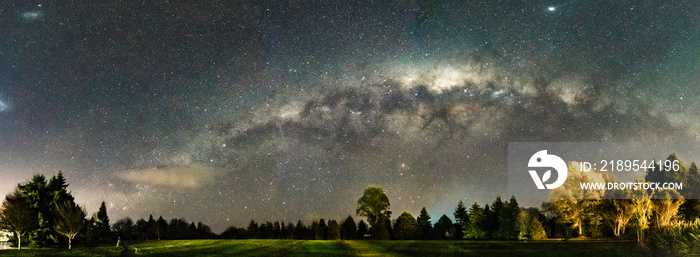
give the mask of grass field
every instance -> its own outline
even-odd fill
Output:
[[[96,246],[90,247],[76,246],[74,245],[72,250],[51,248],[32,249],[23,247],[23,250],[10,249],[4,250],[0,250],[0,256],[73,256],[121,256],[122,248],[117,248],[113,245],[109,246]]]
[[[166,257],[185,256],[189,257],[202,256],[486,256],[490,257],[499,256],[564,256],[568,257],[579,256],[653,256],[653,254],[638,247],[636,243],[632,242],[572,241],[567,242],[555,241],[531,242],[501,241],[315,241],[293,240],[164,240],[154,241],[133,242],[131,246],[135,251],[135,256],[161,256]],[[44,249],[0,250],[0,256],[119,256],[122,249],[111,246],[97,247],[78,247],[70,251],[62,249]]]
[[[636,243],[632,242],[571,241],[567,242],[554,241],[536,242],[496,241],[346,241],[312,241],[278,240],[175,240],[173,241],[151,241],[135,243],[131,246],[137,250],[137,254],[148,256],[186,256],[190,257],[195,256],[489,256],[597,256],[651,256],[651,254],[638,247]]]

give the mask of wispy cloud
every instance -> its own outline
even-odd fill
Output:
[[[198,189],[208,184],[213,181],[213,174],[210,168],[202,165],[195,164],[193,165],[188,165],[161,167],[148,169],[132,169],[119,172],[115,174],[115,177],[132,183],[147,184],[155,186],[159,186],[186,189]]]

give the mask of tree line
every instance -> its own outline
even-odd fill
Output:
[[[97,212],[88,217],[85,208],[75,203],[75,199],[67,189],[68,185],[61,171],[47,181],[45,175],[34,175],[30,181],[23,184],[18,184],[14,191],[6,196],[0,208],[0,228],[13,232],[12,243],[20,249],[23,244],[33,247],[54,247],[66,244],[70,250],[75,242],[90,244],[112,242],[119,237],[123,240],[142,240],[166,238],[173,239],[215,238],[216,234],[212,232],[210,228],[200,222],[196,225],[192,223],[188,223],[183,219],[173,219],[170,223],[166,223],[161,216],[157,221],[151,216],[148,221],[140,219],[134,224],[129,217],[121,219],[111,226],[105,203],[102,202]]]
[[[160,216],[156,221],[151,214],[148,220],[140,219],[134,222],[128,217],[119,220],[110,227],[104,202],[97,213],[86,219],[85,210],[75,203],[61,171],[47,182],[44,176],[36,175],[27,183],[18,185],[15,191],[7,195],[0,211],[0,227],[15,232],[18,246],[24,240],[33,246],[50,246],[68,243],[69,249],[73,239],[89,242],[98,242],[119,237],[123,240],[181,239],[216,238],[243,239],[353,240],[357,239],[396,240],[533,239],[583,237],[590,238],[601,237],[635,239],[642,243],[650,243],[674,250],[673,245],[700,245],[700,199],[700,172],[695,162],[686,168],[674,153],[666,159],[672,163],[678,163],[677,169],[665,169],[659,166],[648,168],[644,182],[682,182],[685,190],[583,190],[578,184],[586,182],[613,182],[613,177],[605,173],[591,172],[584,174],[578,162],[568,163],[568,177],[564,185],[551,191],[551,200],[542,204],[540,208],[521,208],[514,196],[504,202],[499,196],[490,204],[481,205],[475,202],[468,207],[461,200],[455,208],[452,219],[444,214],[433,224],[425,206],[416,217],[405,211],[393,220],[388,197],[380,187],[367,187],[356,203],[356,215],[363,218],[356,222],[351,215],[340,221],[329,219],[314,220],[309,226],[301,222],[269,221],[258,223],[252,219],[246,228],[230,227],[218,236],[209,227],[201,223],[189,223],[183,219],[172,219],[168,222]]]
[[[195,226],[194,222],[189,223],[184,219],[173,218],[168,223],[161,215],[156,221],[151,214],[147,220],[142,218],[134,222],[130,217],[126,217],[119,220],[112,225],[112,234],[122,240],[150,240],[173,239],[210,239],[217,238],[217,235],[212,231],[210,227],[199,221]]]

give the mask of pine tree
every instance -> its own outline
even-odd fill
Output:
[[[469,218],[468,215],[467,210],[462,200],[461,202],[461,199],[457,206],[454,213],[455,219],[455,238],[460,239],[464,238],[463,237],[463,228],[467,226],[469,222]]]
[[[432,225],[430,221],[430,217],[424,206],[421,210],[420,214],[417,219],[417,221],[422,231],[422,239],[432,239]]]
[[[341,239],[346,240],[352,240],[356,239],[358,235],[358,231],[357,226],[353,218],[349,215],[345,220],[342,225],[341,228]]]
[[[470,222],[464,229],[464,234],[466,238],[477,239],[481,239],[485,238],[487,234],[486,230],[487,224],[487,220],[486,216],[485,209],[483,208],[475,202],[471,207],[469,211],[469,218]]]

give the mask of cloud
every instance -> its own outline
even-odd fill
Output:
[[[192,165],[188,165],[161,167],[149,169],[132,169],[119,172],[115,174],[115,177],[130,182],[140,184],[146,184],[156,186],[169,187],[183,189],[198,189],[212,182],[213,180],[213,174],[209,167],[201,165],[196,164]]]

